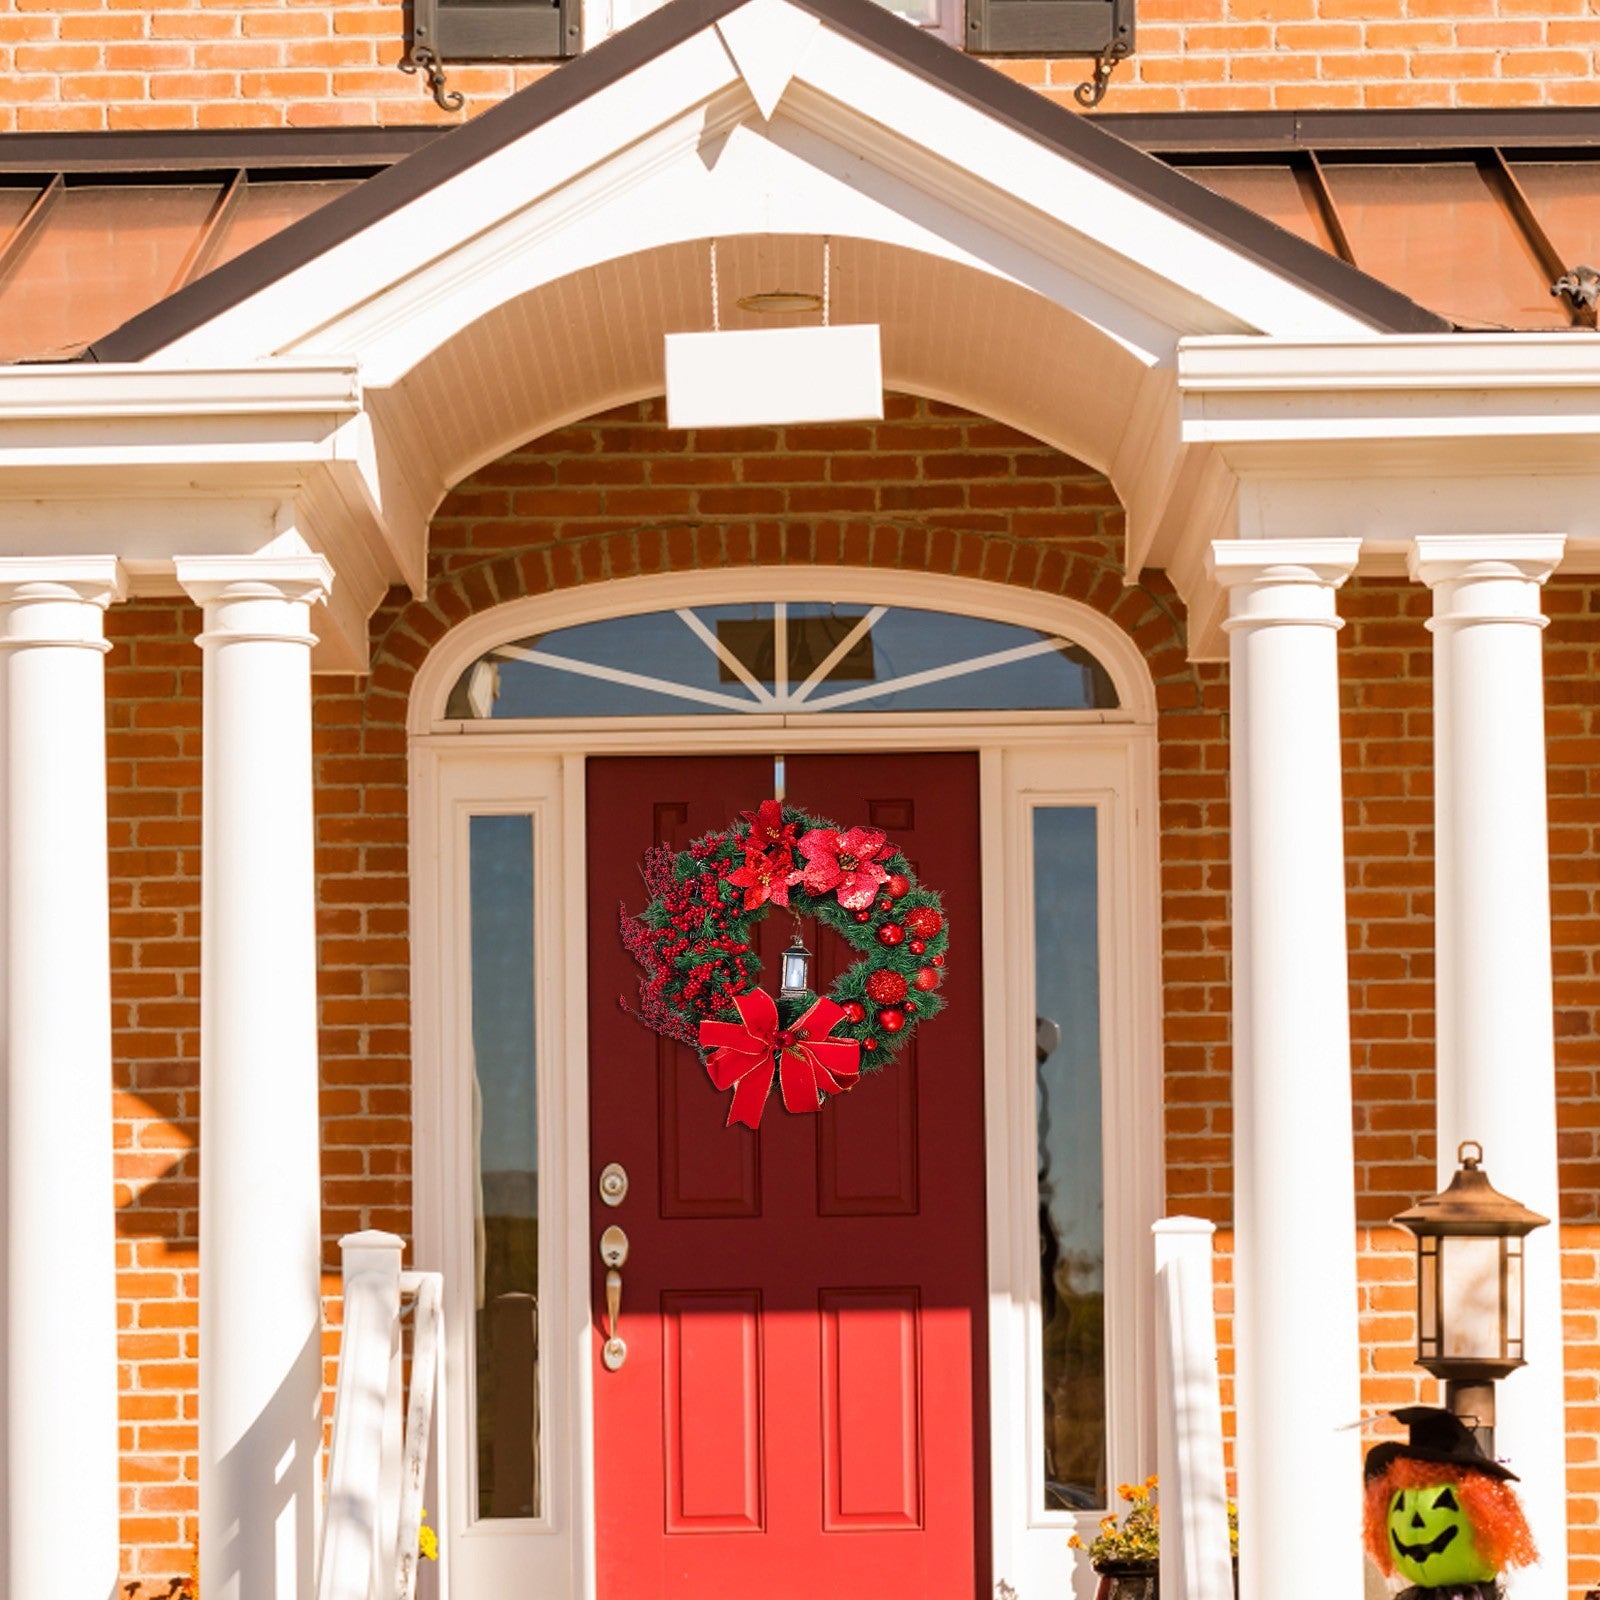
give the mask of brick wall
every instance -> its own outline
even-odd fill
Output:
[[[438,111],[419,79],[397,70],[409,42],[405,0],[306,0],[287,6],[264,0],[17,0],[0,11],[0,131],[425,123],[461,120]],[[1103,110],[1115,111],[1593,104],[1600,100],[1600,20],[1587,0],[1138,0],[1138,55],[1118,71]],[[453,67],[450,82],[467,94],[469,117],[548,68]],[[1080,61],[999,62],[1001,69],[1068,105],[1086,69]]]
[[[373,619],[374,667],[368,679],[317,679],[315,702],[326,1239],[363,1225],[410,1231],[405,708],[412,677],[430,648],[462,618],[512,597],[645,572],[751,562],[834,562],[952,572],[1073,596],[1105,610],[1140,643],[1158,686],[1169,1192],[1174,1207],[1229,1221],[1227,680],[1224,668],[1185,661],[1182,608],[1160,575],[1125,587],[1118,562],[1121,514],[1103,478],[1010,430],[950,408],[892,397],[884,424],[671,435],[655,406],[629,408],[537,440],[473,476],[436,517],[429,596],[394,595]],[[126,1574],[152,1596],[187,1565],[195,1527],[195,1336],[200,724],[198,613],[174,602],[138,601],[110,613],[109,687]],[[1430,668],[1426,594],[1401,581],[1356,581],[1343,591],[1341,640],[1365,1403],[1404,1404],[1423,1390],[1411,1363],[1412,1260],[1386,1217],[1433,1186]],[[1600,584],[1556,579],[1547,594],[1553,856],[1575,1591],[1600,1581],[1600,1130],[1600,912],[1593,886],[1599,785]],[[1231,1238],[1223,1232],[1219,1265],[1225,1367]]]

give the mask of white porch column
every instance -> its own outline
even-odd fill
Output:
[[[1319,1507],[1316,1590],[1329,1596],[1362,1594],[1359,1362],[1342,798],[1334,594],[1358,559],[1358,540],[1215,543],[1211,569],[1229,592],[1233,894],[1235,1277],[1241,1595],[1244,1600],[1279,1600],[1287,1574],[1304,1570],[1303,1513],[1309,1504]]]
[[[1441,1188],[1455,1170],[1460,1141],[1480,1140],[1493,1185],[1553,1220],[1526,1240],[1526,1367],[1498,1385],[1496,1449],[1521,1477],[1520,1494],[1540,1546],[1543,1569],[1518,1576],[1513,1594],[1542,1595],[1565,1589],[1567,1571],[1564,1410],[1551,944],[1540,588],[1562,558],[1564,542],[1560,536],[1528,535],[1491,538],[1420,537],[1409,559],[1413,576],[1433,591],[1435,746],[1438,1174]]]
[[[180,559],[177,579],[204,610],[203,832],[200,1276],[200,1439],[201,1587],[208,1600],[300,1600],[313,1592],[321,1431],[320,1184],[310,698],[310,608],[329,593],[331,570],[319,556]]]
[[[4,1316],[0,1326],[0,1509],[0,1591],[7,1595],[70,1594],[108,1600],[118,1591],[119,1557],[117,1369],[104,684],[103,610],[125,592],[115,558],[0,558],[0,1095]]]

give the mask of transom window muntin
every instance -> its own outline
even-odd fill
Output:
[[[614,616],[514,639],[487,649],[460,674],[445,707],[448,720],[483,721],[674,715],[790,716],[831,713],[1106,712],[1121,709],[1116,687],[1102,662],[1068,635],[1007,621],[911,606],[801,600],[697,605]]]

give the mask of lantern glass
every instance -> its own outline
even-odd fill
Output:
[[[1491,1236],[1448,1236],[1440,1240],[1440,1317],[1445,1358],[1496,1361],[1503,1357],[1502,1240]]]
[[[1419,1354],[1424,1360],[1438,1356],[1438,1312],[1437,1237],[1425,1236],[1419,1240]]]
[[[1521,1358],[1523,1339],[1523,1241],[1520,1237],[1506,1240],[1505,1281],[1507,1354]]]
[[[798,939],[782,953],[780,991],[783,996],[796,997],[809,991],[809,950]]]

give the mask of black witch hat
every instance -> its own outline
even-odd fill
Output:
[[[1398,1458],[1468,1467],[1500,1480],[1516,1480],[1516,1474],[1483,1454],[1470,1430],[1452,1413],[1438,1408],[1415,1406],[1396,1410],[1392,1415],[1409,1428],[1411,1442],[1386,1441],[1375,1446],[1366,1457],[1363,1477],[1369,1481],[1379,1476]]]

